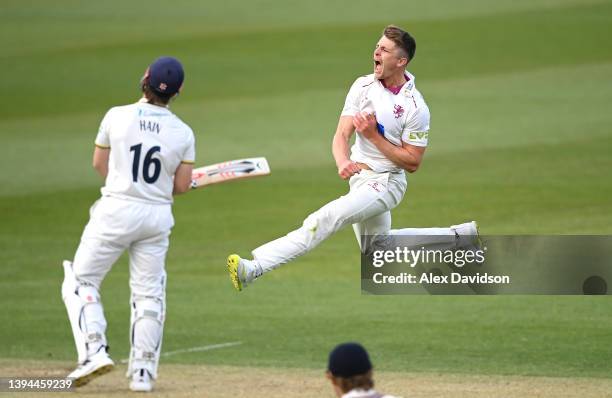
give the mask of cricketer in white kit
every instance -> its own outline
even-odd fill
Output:
[[[174,195],[186,192],[190,189],[191,173],[195,159],[195,139],[191,129],[167,108],[168,103],[180,90],[184,77],[182,65],[175,58],[161,57],[151,64],[142,79],[143,98],[135,104],[110,108],[102,121],[95,142],[94,167],[105,179],[102,196],[90,209],[90,220],[85,228],[73,262],[64,261],[65,278],[62,287],[62,294],[68,313],[78,353],[78,367],[67,377],[74,378],[77,386],[85,384],[95,377],[112,370],[114,364],[108,354],[108,344],[105,336],[106,324],[100,296],[100,286],[108,271],[126,249],[129,253],[131,300],[131,349],[127,374],[130,379],[130,388],[135,391],[150,391],[156,378],[166,309],[165,294],[166,275],[165,260],[169,244],[169,237],[174,221],[171,209]]]
[[[244,259],[234,253],[227,258],[227,266],[233,286],[239,291],[261,275],[311,250],[332,234],[347,225],[352,224],[362,251],[368,250],[375,242],[362,241],[363,236],[380,236],[380,240],[388,240],[390,236],[404,236],[423,237],[425,243],[457,248],[475,245],[479,238],[475,221],[445,228],[410,228],[391,230],[391,210],[399,204],[407,188],[407,183],[404,171],[415,172],[421,163],[428,141],[430,122],[430,113],[422,95],[416,88],[414,76],[406,71],[406,66],[414,55],[416,44],[411,35],[396,26],[391,25],[386,27],[373,52],[374,73],[357,79],[352,86],[347,96],[333,141],[332,150],[340,178],[349,179],[350,189],[349,193],[327,204],[307,217],[301,227],[280,238],[252,250],[253,260]],[[349,151],[349,139],[357,131],[355,143]]]

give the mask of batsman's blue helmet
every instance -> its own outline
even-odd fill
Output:
[[[159,94],[166,96],[170,96],[179,92],[184,80],[184,71],[180,61],[175,58],[165,56],[157,59],[148,67],[144,77],[146,79],[148,76],[148,85],[150,89]]]

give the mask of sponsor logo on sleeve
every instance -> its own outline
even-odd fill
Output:
[[[409,137],[410,140],[427,140],[428,138],[428,132],[410,132]]]

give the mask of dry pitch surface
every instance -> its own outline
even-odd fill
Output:
[[[156,386],[155,397],[267,397],[333,397],[332,390],[323,376],[323,372],[310,369],[287,369],[192,365],[161,365],[160,379]],[[568,397],[612,397],[612,380],[608,379],[465,375],[449,374],[378,372],[375,377],[380,390],[406,397],[547,397],[555,398]],[[47,362],[0,359],[0,377],[16,376],[27,377],[62,376],[71,371],[71,364],[64,362]],[[119,366],[112,372],[77,390],[79,396],[117,397],[128,395],[137,396],[127,390],[127,380],[124,376],[125,366]],[[2,393],[2,398],[14,395],[22,398],[43,396],[50,394],[54,397],[75,397],[74,393]]]

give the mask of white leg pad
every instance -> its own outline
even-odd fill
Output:
[[[76,278],[70,261],[63,261],[64,275],[64,280],[62,284],[62,297],[66,307],[72,330],[78,355],[78,362],[83,363],[89,356],[94,354],[102,348],[106,350],[107,344],[105,334],[107,324],[104,315],[99,293],[95,287],[79,283]]]
[[[146,369],[151,375],[153,379],[157,379],[157,370],[161,349],[163,333],[163,328],[165,316],[165,301],[163,298],[153,297],[133,296],[131,303],[131,349],[127,376],[130,377],[133,373],[139,369]]]

